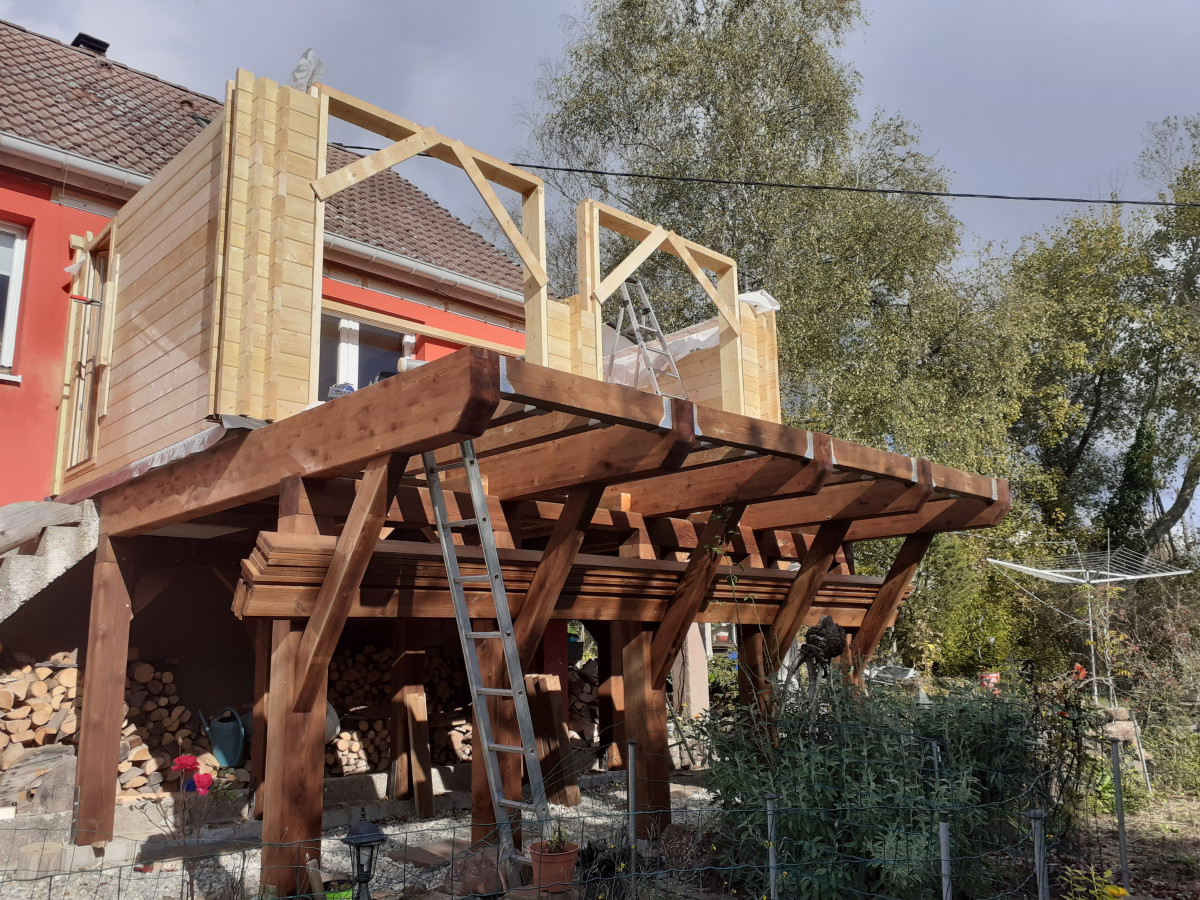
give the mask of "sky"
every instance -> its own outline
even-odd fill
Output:
[[[876,110],[901,115],[919,128],[922,148],[949,170],[952,191],[1153,199],[1154,190],[1137,179],[1137,159],[1148,124],[1166,116],[1200,114],[1200,74],[1196,70],[1195,39],[1200,32],[1200,4],[1192,0],[1011,0],[987,3],[965,0],[863,0],[867,23],[851,35],[839,52],[861,75],[860,112],[868,120]],[[218,98],[239,66],[286,82],[301,53],[312,46],[328,70],[322,81],[504,159],[519,160],[528,138],[518,112],[533,103],[543,62],[560,54],[566,39],[564,26],[583,0],[269,0],[0,0],[0,18],[68,42],[81,30],[111,43],[108,57]],[[964,244],[1005,243],[1010,249],[1072,209],[1059,204],[961,200],[951,207],[964,224]],[[414,159],[399,170],[468,223],[484,219],[483,206],[460,171],[433,160]]]
[[[951,171],[951,189],[969,192],[1152,197],[1153,189],[1138,182],[1135,163],[1149,121],[1200,112],[1194,45],[1200,30],[1200,4],[1190,0],[1006,0],[1001,4],[954,0],[864,0],[867,24],[852,34],[840,52],[862,75],[859,107],[865,119],[878,110],[903,116],[919,128],[923,147]],[[534,102],[542,63],[562,52],[565,20],[579,11],[581,0],[376,0],[323,0],[243,0],[237,4],[209,0],[0,0],[0,17],[67,42],[82,30],[111,43],[109,57],[210,95],[222,96],[224,82],[240,67],[285,81],[303,50],[313,46],[328,70],[325,82],[505,159],[518,159],[528,139],[518,111]],[[962,200],[952,206],[965,225],[964,242],[1007,242],[1011,248],[1070,209],[1056,204]],[[401,171],[468,222],[480,219],[483,207],[461,173],[435,161],[414,160]]]

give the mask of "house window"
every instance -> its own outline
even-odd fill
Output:
[[[18,226],[0,222],[0,369],[11,371],[13,365],[25,251],[26,231]]]
[[[399,330],[392,330],[334,315],[322,315],[318,388],[318,399],[322,401],[328,398],[330,388],[338,384],[350,384],[355,390],[397,373],[401,356],[405,354],[404,344],[405,334]]]

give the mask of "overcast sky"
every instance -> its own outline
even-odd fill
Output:
[[[973,192],[1106,196],[1114,190],[1131,197],[1151,194],[1136,178],[1136,159],[1148,121],[1200,112],[1195,43],[1200,31],[1200,4],[1190,0],[1082,0],[975,2],[964,0],[864,0],[869,23],[853,35],[841,53],[863,74],[860,106],[866,118],[877,108],[903,115],[921,129],[923,147],[952,171],[952,189]],[[564,18],[579,8],[578,0],[472,0],[365,2],[361,0],[228,3],[215,0],[0,0],[0,17],[67,42],[83,30],[111,43],[109,57],[216,97],[238,66],[285,81],[302,50],[312,45],[327,67],[326,82],[504,158],[516,158],[526,139],[516,113],[533,99],[540,62],[562,50]],[[953,206],[967,227],[967,239],[1016,242],[1066,211],[1060,205],[963,200]],[[479,215],[479,202],[460,174],[437,162],[415,160],[401,171],[470,222]]]

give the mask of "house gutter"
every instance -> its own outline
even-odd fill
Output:
[[[0,150],[21,158],[51,165],[62,170],[67,174],[74,173],[85,175],[105,183],[136,190],[150,182],[150,177],[136,171],[107,163],[69,151],[64,150],[0,130]]]
[[[462,289],[481,296],[486,300],[501,300],[523,307],[525,300],[523,294],[431,264],[406,256],[377,248],[366,243],[327,232],[324,239],[325,247],[366,261],[379,263],[406,273],[432,280],[436,286]]]

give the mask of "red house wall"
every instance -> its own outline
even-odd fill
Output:
[[[323,282],[323,294],[326,298],[364,309],[394,316],[466,336],[508,345],[519,351],[524,350],[524,336],[509,329],[482,322],[472,318],[396,297],[379,293],[341,281],[325,278]],[[447,355],[464,345],[432,338],[418,337],[415,358],[431,361]]]
[[[0,380],[0,434],[5,437],[0,450],[0,506],[16,501],[44,499],[52,489],[54,451],[69,306],[69,276],[64,270],[71,262],[69,235],[99,231],[107,222],[106,217],[54,203],[50,186],[0,171],[0,219],[28,229],[12,374],[21,378],[20,383]]]

